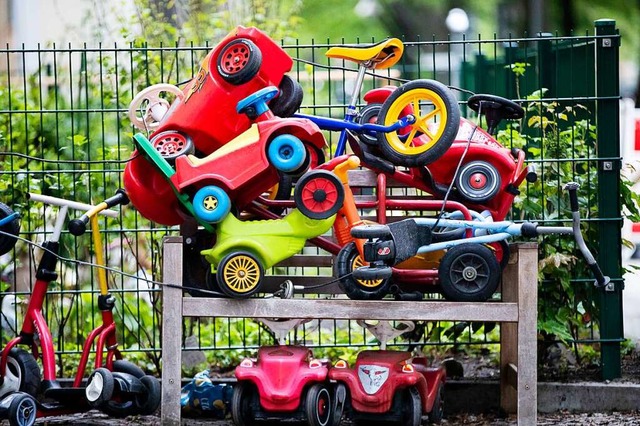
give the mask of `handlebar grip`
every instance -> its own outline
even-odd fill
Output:
[[[565,185],[564,189],[569,191],[570,202],[570,206],[573,213],[578,212],[579,209],[578,200],[577,190],[579,189],[579,184],[575,182],[570,182]]]
[[[130,201],[124,189],[118,189],[115,195],[105,200],[104,203],[106,203],[106,208],[110,208],[115,206],[118,205],[125,205],[129,204]]]
[[[68,228],[71,234],[78,236],[83,235],[86,231],[86,226],[89,220],[88,216],[84,213],[80,218],[74,219],[69,222]]]
[[[119,205],[127,205],[130,201],[126,193],[123,189],[118,189],[115,195],[105,200],[101,204],[105,204],[104,208],[97,210],[95,209],[91,211],[94,215],[100,211]],[[90,219],[89,214],[86,213],[78,218],[70,221],[68,226],[70,233],[76,236],[83,235],[86,231],[87,225]]]
[[[587,266],[591,267],[590,268],[596,280],[596,288],[600,288],[604,287],[608,285],[610,281],[609,277],[604,275],[599,266],[596,262]]]

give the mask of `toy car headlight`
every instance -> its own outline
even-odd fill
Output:
[[[405,373],[413,373],[415,370],[413,365],[411,364],[404,364],[402,368],[402,372]]]
[[[250,358],[245,358],[240,364],[241,367],[246,367],[248,368],[253,367],[254,363]]]
[[[336,368],[348,368],[348,363],[344,360],[338,360],[335,365]]]
[[[312,359],[309,363],[309,368],[313,369],[318,368],[319,368],[322,366],[322,362],[321,361],[316,359]]]

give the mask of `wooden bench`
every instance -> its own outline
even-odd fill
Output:
[[[392,320],[457,321],[489,321],[501,323],[501,355],[500,360],[501,406],[509,413],[517,412],[518,424],[527,425],[537,424],[537,243],[513,244],[509,263],[503,273],[502,302],[468,303],[440,301],[357,301],[346,299],[248,299],[244,300],[183,297],[182,285],[183,256],[182,237],[166,237],[163,246],[163,281],[173,286],[163,286],[162,324],[163,328],[162,345],[162,405],[161,420],[163,425],[180,425],[180,409],[182,330],[183,317],[258,318],[263,317]],[[301,255],[294,257],[284,264],[290,266],[330,266],[330,257]],[[271,277],[272,286],[287,276]],[[326,277],[312,277],[308,284],[326,279]]]

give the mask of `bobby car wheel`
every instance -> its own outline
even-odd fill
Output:
[[[287,173],[296,171],[304,164],[307,156],[307,151],[304,145],[300,139],[290,134],[282,134],[275,137],[269,144],[267,151],[267,155],[270,162],[277,170]]]
[[[334,215],[341,207],[344,201],[344,189],[340,180],[336,175],[331,172],[324,170],[312,170],[301,177],[297,182],[294,194],[294,199],[296,207],[306,216],[313,219],[325,219]]]
[[[114,391],[114,381],[113,374],[107,368],[97,368],[89,377],[85,391],[85,396],[90,406],[94,408],[100,408],[112,398]]]
[[[500,189],[501,179],[497,169],[492,165],[483,161],[472,161],[463,166],[460,171],[456,180],[456,185],[459,195],[466,201],[472,203],[481,204],[493,199]]]
[[[19,393],[14,396],[9,406],[8,414],[9,426],[31,426],[35,423],[37,412],[37,407],[35,399],[31,395],[24,393]]]
[[[6,254],[15,246],[20,229],[20,222],[18,218],[16,218],[1,226],[0,229],[3,232],[0,236],[0,255]],[[0,219],[8,218],[10,216],[14,214],[13,210],[8,206],[3,203],[0,203]]]
[[[446,252],[441,261],[439,268],[440,289],[445,298],[450,301],[479,302],[485,301],[491,297],[498,287],[501,271],[498,261],[492,250],[481,244],[473,243],[465,243],[453,247]]]
[[[217,69],[220,76],[229,83],[235,85],[240,85],[246,83],[252,79],[258,72],[262,63],[262,55],[260,50],[251,40],[240,38],[226,44],[221,50],[217,60]]]
[[[303,90],[299,83],[287,75],[284,75],[278,87],[279,89],[279,93],[277,97],[272,100],[269,106],[274,115],[284,118],[291,117],[299,108],[303,99]]]
[[[416,122],[394,132],[379,132],[377,137],[383,154],[394,164],[406,166],[421,166],[431,163],[443,155],[451,145],[456,136],[460,122],[460,111],[455,98],[449,88],[439,82],[432,80],[421,79],[406,83],[394,90],[383,104],[378,119],[378,124],[388,126],[409,115],[414,116]]]
[[[200,220],[209,223],[217,223],[224,219],[230,211],[231,207],[231,202],[227,193],[219,187],[212,185],[201,188],[197,191],[193,200],[193,206],[195,214]]]
[[[444,413],[444,386],[442,382],[439,382],[436,389],[435,394],[435,398],[432,409],[428,414],[428,418],[429,422],[435,424],[440,423],[443,417]]]
[[[160,405],[161,401],[161,386],[157,378],[150,375],[146,375],[139,379],[141,384],[145,387],[146,391],[135,396],[135,404],[138,412],[142,415],[150,415],[156,412]]]
[[[306,394],[305,403],[305,409],[309,426],[328,426],[332,419],[332,406],[331,395],[328,389],[325,385],[317,383],[311,386]]]
[[[411,426],[421,426],[422,410],[422,406],[420,393],[416,387],[410,387],[403,392],[402,417],[402,425]]]
[[[175,159],[183,155],[193,154],[195,150],[194,145],[190,137],[180,132],[174,131],[165,131],[153,136],[150,142],[155,149],[159,152],[161,156],[171,164],[175,161]]]
[[[238,382],[234,388],[231,405],[231,412],[233,421],[236,426],[250,426],[254,424],[254,412],[252,406],[252,400],[256,394],[256,389],[252,384],[245,382]]]
[[[40,370],[38,364],[32,354],[20,348],[13,347],[10,351],[7,358],[7,365],[0,389],[0,397],[12,392],[22,391],[35,397],[39,390],[41,382]]]
[[[336,258],[335,269],[335,276],[340,279],[339,286],[350,299],[357,300],[378,300],[383,298],[389,291],[391,284],[391,279],[386,279],[364,280],[354,278],[352,274],[354,270],[365,265],[354,242],[350,242],[341,249]]]
[[[217,268],[216,276],[217,282],[221,290],[230,297],[239,298],[246,298],[257,292],[260,287],[264,273],[264,269],[261,262],[252,254],[247,252],[235,252],[225,256],[220,262]]]

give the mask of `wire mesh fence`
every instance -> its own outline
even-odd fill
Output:
[[[195,77],[211,46],[67,46],[0,49],[0,180],[2,201],[21,213],[21,238],[14,250],[0,259],[3,293],[1,341],[5,342],[20,331],[25,305],[34,288],[39,246],[51,233],[58,211],[27,199],[29,191],[94,204],[112,195],[121,185],[121,174],[134,149],[132,138],[134,132],[128,116],[129,102],[140,90],[159,82],[181,85]],[[602,163],[620,161],[617,155],[603,157],[598,136],[600,121],[618,118],[596,116],[596,105],[617,101],[616,94],[600,95],[596,82],[601,78],[617,81],[618,75],[597,75],[597,53],[607,39],[615,46],[619,36],[586,35],[560,38],[545,34],[534,38],[430,40],[406,40],[404,55],[395,67],[366,75],[362,92],[419,78],[436,79],[453,89],[464,117],[476,117],[465,103],[472,93],[491,93],[520,101],[527,111],[520,124],[500,124],[499,140],[507,147],[527,149],[527,163],[537,165],[539,181],[523,185],[507,218],[515,221],[536,220],[549,224],[570,220],[567,198],[560,187],[571,180],[582,183],[580,201],[590,247],[619,247],[619,236],[597,234],[604,223],[620,225],[619,212],[605,217],[599,209],[603,191],[617,198],[619,187],[602,188]],[[100,219],[111,292],[116,297],[115,308],[118,340],[123,351],[147,359],[149,369],[159,368],[161,348],[160,325],[161,238],[181,231],[176,227],[157,226],[129,207],[121,207],[117,218]],[[540,322],[552,340],[560,338],[578,343],[608,342],[619,345],[622,329],[610,328],[606,337],[600,335],[603,305],[611,316],[621,315],[621,304],[605,300],[591,288],[587,269],[571,255],[576,252],[572,242],[559,239],[541,251]],[[102,320],[97,304],[98,288],[93,247],[88,236],[74,237],[64,229],[61,242],[63,260],[58,269],[58,279],[49,285],[43,311],[53,336],[61,370],[68,375],[82,350],[86,334]],[[289,75],[300,83],[305,93],[300,111],[307,114],[343,118],[358,71],[354,63],[324,57],[327,49],[350,41],[282,45],[295,62]],[[271,333],[249,319],[188,319],[174,327],[184,327],[187,349],[206,351],[210,361],[226,368],[262,344],[274,342]],[[431,323],[407,339],[421,348],[475,345],[497,345],[499,328],[496,324]],[[291,339],[332,353],[377,344],[354,322],[326,320],[291,333]],[[272,274],[316,275],[331,280],[333,271],[329,262],[326,266],[272,270]],[[604,266],[617,284],[613,293],[620,295],[619,255]],[[337,141],[336,132],[325,132],[328,146],[324,156],[331,157]],[[392,196],[424,195],[412,188],[395,189]],[[329,255],[320,248],[307,247],[304,253]],[[605,143],[618,144],[618,135],[612,134]]]

